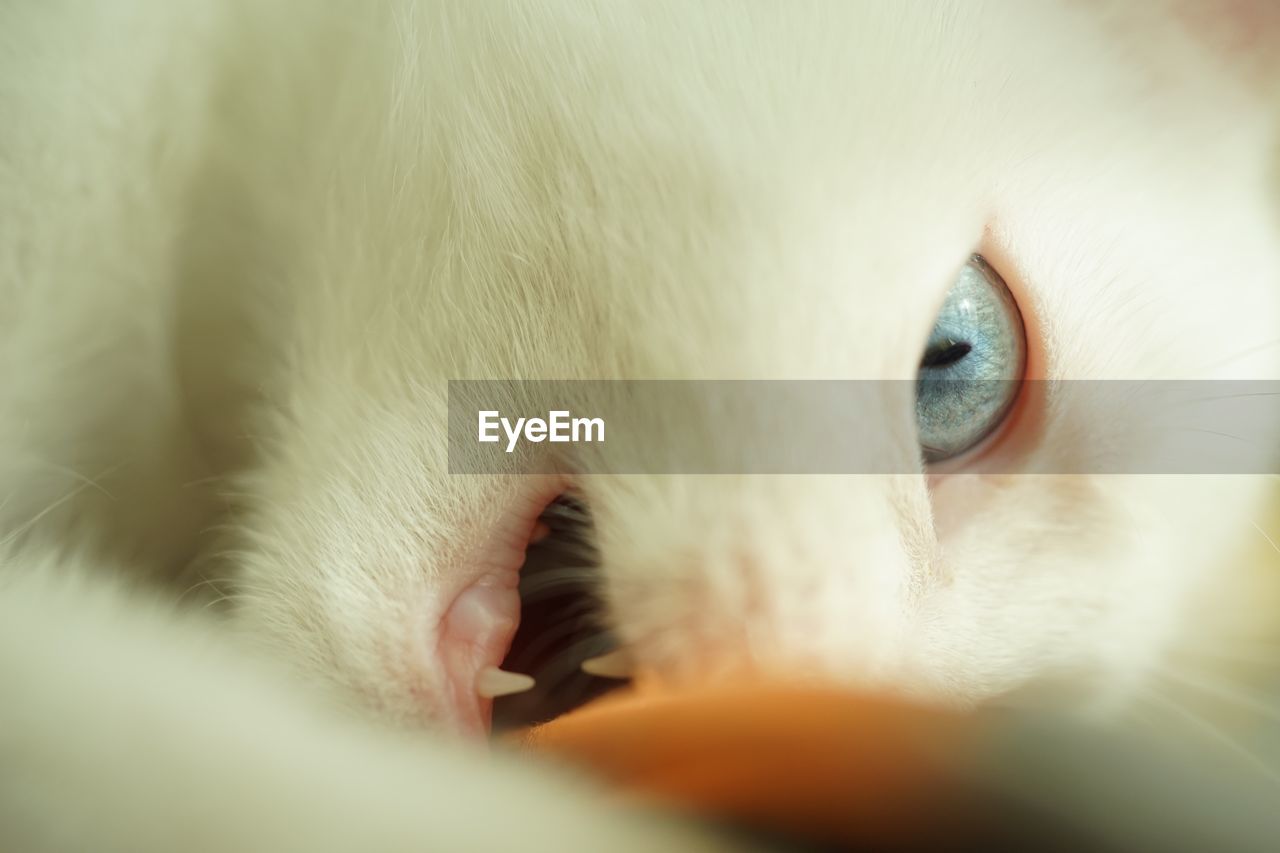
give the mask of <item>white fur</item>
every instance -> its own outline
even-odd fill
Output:
[[[486,821],[478,810],[505,773],[439,788],[438,775],[482,773],[419,744],[410,763],[363,723],[313,720],[310,703],[250,672],[245,654],[206,661],[209,627],[140,613],[114,591],[44,580],[48,564],[120,564],[184,592],[200,576],[226,582],[236,629],[253,643],[399,721],[441,722],[443,673],[424,638],[500,520],[529,495],[527,479],[449,477],[443,464],[446,378],[909,378],[954,269],[977,247],[1005,273],[1033,324],[1039,375],[1066,378],[1280,378],[1280,242],[1264,187],[1273,128],[1259,104],[1207,55],[1134,56],[1083,12],[1048,3],[498,3],[116,2],[94,9],[58,2],[0,13],[0,265],[0,469],[7,476],[0,517],[16,581],[1,594],[3,718],[0,746],[25,744],[36,786],[0,790],[0,809],[22,809],[23,849],[74,849],[89,836],[121,848],[169,849],[180,823],[127,818],[145,803],[211,804],[209,849],[338,849],[358,837],[384,849],[438,832],[446,847]],[[1093,700],[1125,700],[1194,624],[1196,595],[1207,578],[1230,584],[1224,553],[1249,530],[1267,484],[1259,478],[926,478],[915,476],[806,478],[593,477],[580,483],[597,519],[610,621],[642,662],[673,681],[744,670],[819,677],[967,705],[1051,676],[1072,676]],[[1090,434],[1052,407],[1029,469],[1113,446],[1132,425]],[[556,806],[530,792],[529,815],[546,806],[547,847],[564,827],[600,839],[585,805]],[[339,809],[355,776],[389,778],[378,818]],[[66,790],[84,791],[86,835],[49,836]],[[905,399],[885,416],[912,457],[913,411]],[[503,828],[484,824],[473,844],[506,849]],[[321,745],[346,772],[319,773]],[[142,739],[133,762],[118,750],[126,737]]]

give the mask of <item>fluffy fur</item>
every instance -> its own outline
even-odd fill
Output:
[[[554,485],[516,477],[451,477],[444,471],[446,378],[909,378],[957,264],[978,248],[1006,274],[1034,331],[1033,369],[1044,378],[1280,378],[1280,241],[1267,189],[1275,127],[1256,92],[1178,29],[1152,26],[1140,52],[1122,15],[1056,3],[407,3],[120,1],[94,7],[52,2],[0,11],[0,298],[0,436],[6,580],[0,599],[1,753],[18,756],[0,780],[0,808],[24,849],[171,849],[185,826],[208,827],[207,849],[409,848],[425,839],[504,849],[602,839],[614,827],[576,796],[563,799],[435,748],[313,710],[350,699],[397,721],[449,727],[442,666],[427,639],[455,592],[475,577],[503,520]],[[1260,478],[921,476],[793,478],[585,477],[579,485],[596,518],[608,621],[639,661],[674,682],[745,671],[813,676],[966,706],[1049,679],[1067,679],[1094,704],[1130,702],[1195,626],[1203,585],[1230,586],[1231,548],[1253,532],[1267,484]],[[1050,401],[1026,470],[1125,448],[1133,423],[1083,427]],[[157,615],[101,581],[113,566],[199,602],[209,578],[232,597],[228,625]],[[883,413],[906,465],[915,455],[910,399]],[[512,800],[548,831],[535,842],[505,807]],[[489,824],[482,806],[498,795],[512,828]],[[266,649],[294,674],[252,668]],[[313,697],[300,682],[325,682],[343,699]],[[741,429],[776,429],[767,411]],[[706,429],[694,411],[673,430]],[[174,819],[145,820],[149,803]]]

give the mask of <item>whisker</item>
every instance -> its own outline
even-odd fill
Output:
[[[571,610],[567,610],[562,618],[552,625],[542,630],[535,639],[520,651],[518,662],[523,663],[536,661],[565,637],[569,637],[585,628],[600,629],[594,617],[595,608],[591,602],[581,602]]]
[[[27,521],[13,529],[4,539],[0,539],[0,547],[7,546],[23,535],[47,516],[91,487],[91,481],[86,481],[54,501]]]
[[[562,685],[565,680],[581,673],[581,662],[609,651],[613,646],[613,641],[607,632],[602,631],[594,635],[578,640],[558,653],[539,668],[538,675],[538,684],[545,689]],[[584,681],[589,681],[590,677],[584,677]]]
[[[1280,645],[1261,640],[1251,640],[1247,643],[1229,647],[1202,645],[1192,650],[1180,651],[1180,657],[1255,666],[1280,668]]]
[[[592,566],[566,566],[562,567],[536,569],[522,576],[520,582],[520,591],[523,601],[529,603],[553,596],[558,593],[594,588],[598,582],[597,570]]]
[[[1169,698],[1153,691],[1145,691],[1145,698],[1170,712],[1208,740],[1216,743],[1260,773],[1270,782],[1280,785],[1280,773],[1235,739],[1194,712]]]
[[[98,481],[119,469],[120,465],[110,466],[102,472],[94,477],[88,476],[72,468],[56,463],[41,459],[36,459],[18,463],[20,466],[24,464],[44,469],[65,475],[73,480],[97,491],[112,500],[117,498]]]
[[[1190,432],[1213,436],[1215,437],[1231,439],[1244,444],[1258,446],[1258,441],[1253,438],[1249,438],[1221,431],[1196,427],[1185,426],[1181,427],[1174,427],[1172,431]]]
[[[1216,697],[1231,706],[1247,710],[1269,721],[1280,723],[1280,710],[1275,709],[1263,700],[1229,684],[1206,678],[1202,679],[1170,668],[1162,668],[1162,675],[1191,689]]]
[[[1182,399],[1172,401],[1170,405],[1186,405],[1235,399],[1262,398],[1280,397],[1280,391],[1272,392],[1247,392]]]
[[[1277,553],[1280,553],[1280,546],[1278,546],[1275,540],[1259,525],[1255,522],[1251,521],[1250,523],[1253,527],[1268,543]]]
[[[1280,338],[1268,341],[1248,347],[1218,362],[1208,365],[1205,369],[1209,371],[1214,371],[1230,365],[1239,360],[1264,352],[1269,348],[1280,346]]]

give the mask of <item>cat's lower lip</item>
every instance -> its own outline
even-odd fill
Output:
[[[531,477],[519,484],[493,529],[478,532],[479,543],[466,569],[457,573],[463,585],[454,593],[437,626],[438,658],[442,663],[450,702],[450,721],[462,735],[484,737],[490,728],[493,695],[519,687],[516,679],[495,676],[509,649],[520,620],[519,572],[529,543],[543,532],[539,527],[539,517],[548,504],[566,489],[566,482],[560,477]]]
[[[517,572],[485,576],[461,592],[450,605],[440,623],[439,651],[449,685],[456,722],[464,734],[482,736],[488,731],[492,700],[484,695],[479,682],[484,672],[498,666],[507,652],[520,619],[520,600],[517,588]]]

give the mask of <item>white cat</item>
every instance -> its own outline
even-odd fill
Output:
[[[670,844],[662,826],[632,827],[565,783],[348,716],[348,705],[442,732],[483,733],[491,695],[520,684],[498,673],[520,610],[516,576],[540,512],[568,488],[590,508],[600,557],[599,594],[626,661],[676,685],[736,673],[812,677],[966,707],[1047,680],[1069,679],[1093,706],[1126,706],[1146,691],[1175,647],[1195,641],[1206,587],[1236,591],[1231,552],[1254,531],[1269,484],[1265,477],[957,476],[997,454],[1014,470],[1051,472],[1125,448],[1138,423],[1081,424],[1051,400],[1023,400],[988,449],[925,472],[911,394],[891,395],[878,422],[900,476],[457,476],[445,467],[448,378],[901,379],[911,389],[940,309],[962,269],[1012,297],[1030,379],[1280,379],[1280,237],[1267,187],[1275,141],[1264,63],[1233,63],[1183,25],[1121,4],[1014,3],[440,2],[317,3],[119,0],[0,7],[0,532],[6,553],[0,615],[0,841],[20,850],[563,849]],[[200,611],[212,587],[230,595],[229,621],[157,603],[167,596]],[[768,410],[741,423],[743,435],[777,428]],[[706,427],[695,409],[670,427],[677,437]]]

